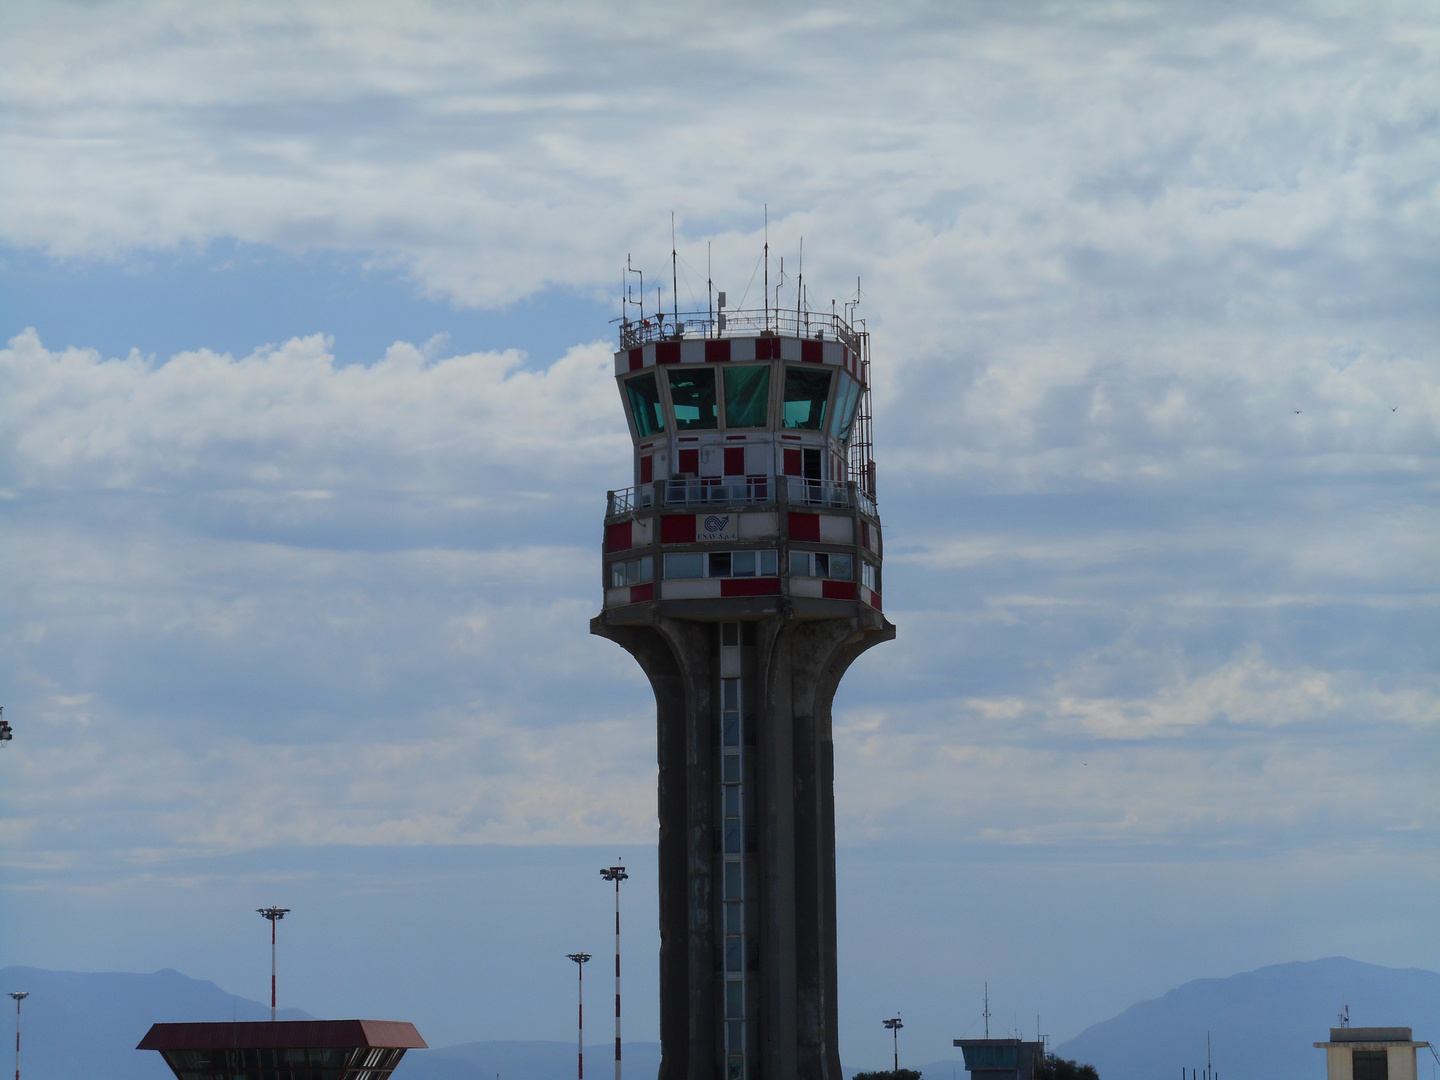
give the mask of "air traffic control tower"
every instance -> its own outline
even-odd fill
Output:
[[[634,444],[633,486],[609,493],[604,533],[604,606],[590,630],[621,645],[640,663],[656,694],[658,731],[661,1080],[842,1080],[837,1047],[833,699],[844,672],[863,651],[895,636],[882,611],[882,534],[876,506],[868,405],[869,339],[862,325],[839,314],[777,309],[725,312],[722,292],[717,311],[621,319],[615,373]]]

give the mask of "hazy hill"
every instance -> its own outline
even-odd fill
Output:
[[[1094,1025],[1056,1048],[1062,1056],[1095,1064],[1103,1080],[1174,1080],[1182,1066],[1204,1068],[1207,1030],[1211,1032],[1214,1064],[1222,1080],[1324,1080],[1324,1055],[1311,1044],[1325,1040],[1343,1003],[1349,1003],[1351,1026],[1410,1026],[1419,1040],[1440,1041],[1440,974],[1422,969],[1391,969],[1338,957],[1267,967],[1221,979],[1192,980],[1161,997],[1134,1005],[1113,1019]],[[1430,1078],[1433,1059],[1421,1049],[1420,1076]]]
[[[1223,979],[1196,980],[1095,1025],[1055,1049],[1064,1056],[1095,1064],[1103,1080],[1176,1080],[1179,1067],[1203,1067],[1206,1030],[1212,1033],[1215,1066],[1222,1080],[1324,1080],[1324,1055],[1310,1045],[1325,1038],[1340,1006],[1348,1002],[1354,1026],[1411,1026],[1419,1039],[1440,1040],[1440,974],[1418,969],[1391,969],[1339,958],[1269,967]],[[107,1080],[168,1080],[170,1074],[157,1054],[132,1049],[154,1021],[267,1019],[266,1004],[229,995],[213,983],[191,979],[172,970],[146,974],[57,972],[15,966],[0,970],[0,991],[30,990],[24,1005],[24,1073],[28,1080],[69,1080],[73,1077],[103,1077]],[[395,1080],[489,1080],[498,1072],[503,1080],[546,1080],[573,1075],[575,1048],[571,1042],[491,1041],[408,1053]],[[654,1076],[659,1064],[658,1043],[626,1043],[626,1075],[633,1080]],[[590,1076],[611,1076],[611,1044],[599,1033],[586,1055]],[[927,1080],[967,1078],[957,1062],[947,1060],[922,1067]],[[1421,1080],[1431,1080],[1433,1059],[1425,1055],[1420,1062]],[[307,1019],[309,1014],[288,1008],[282,1018]]]
[[[0,968],[0,992],[29,991],[22,1008],[22,1066],[25,1075],[33,1080],[64,1080],[81,1077],[102,1077],[108,1080],[174,1080],[158,1053],[134,1050],[152,1023],[174,1021],[268,1020],[269,1005],[229,995],[213,983],[192,979],[169,969],[150,974],[61,972],[25,967]],[[282,1019],[310,1019],[310,1015],[294,1008],[278,1011]],[[11,1030],[13,1011],[7,1024],[1,1030]]]

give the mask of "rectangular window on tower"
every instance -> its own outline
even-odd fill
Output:
[[[873,592],[881,592],[880,583],[880,571],[878,567],[867,561],[862,561],[862,569],[861,578],[862,584]]]
[[[770,386],[770,368],[766,366],[741,366],[724,369],[723,373],[726,419],[726,428],[752,428],[765,427],[767,423]]]
[[[626,380],[625,385],[627,399],[638,437],[643,438],[665,431],[664,414],[660,401],[657,384],[653,373],[647,373]]]
[[[718,426],[718,408],[716,397],[714,369],[702,368],[683,368],[668,372],[668,382],[677,430],[713,429]]]
[[[787,367],[782,422],[784,428],[814,430],[823,430],[831,380],[831,372]]]
[[[835,410],[831,425],[831,435],[843,443],[847,441],[860,391],[859,385],[853,378],[843,374],[840,377],[840,387],[837,393]]]
[[[615,588],[649,582],[653,579],[653,557],[646,556],[642,558],[620,561],[615,561],[610,564],[610,587]]]

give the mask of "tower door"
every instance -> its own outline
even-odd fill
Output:
[[[803,477],[808,480],[822,480],[822,460],[823,452],[819,449],[806,448],[803,452]]]

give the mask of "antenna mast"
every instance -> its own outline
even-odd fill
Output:
[[[770,329],[769,316],[768,263],[768,202],[764,207],[764,235],[765,239],[764,246],[764,285],[765,307],[765,326],[767,333]]]
[[[678,282],[677,253],[675,244],[674,211],[671,215],[672,237],[672,318],[676,325],[676,331],[678,334]]]
[[[799,334],[801,325],[801,306],[803,294],[803,234],[799,241],[799,269],[797,279],[796,333]]]

